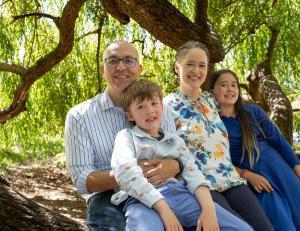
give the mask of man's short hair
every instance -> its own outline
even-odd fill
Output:
[[[161,87],[157,84],[148,80],[146,80],[140,79],[142,80],[137,80],[135,81],[123,91],[121,98],[121,104],[124,110],[124,111],[128,111],[128,109],[133,102],[137,99],[138,99],[139,103],[145,99],[151,99],[155,96],[158,96],[161,100],[163,99],[163,95]]]

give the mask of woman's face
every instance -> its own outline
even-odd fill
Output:
[[[238,99],[239,95],[238,83],[235,77],[230,73],[224,73],[217,79],[212,90],[212,92],[219,103],[220,107],[225,106],[234,106]]]
[[[179,75],[180,83],[180,88],[184,90],[193,90],[191,89],[199,90],[199,89],[203,83],[204,83],[207,76],[208,66],[208,59],[206,54],[205,51],[199,48],[195,48],[188,50],[188,51],[182,59],[175,63],[175,72]]]

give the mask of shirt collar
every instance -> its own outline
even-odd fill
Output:
[[[121,107],[116,107],[113,102],[111,98],[108,93],[108,89],[106,88],[102,95],[102,97],[100,99],[100,107],[102,111],[103,111],[113,108],[119,108]]]
[[[156,141],[156,138],[151,136],[136,125],[131,129],[133,134],[134,135],[138,137],[146,137],[150,139],[155,139]],[[174,139],[173,138],[169,133],[168,133],[162,129],[161,128],[158,130],[164,134],[164,138],[162,140]]]
[[[202,93],[198,96],[196,100],[193,100],[188,96],[183,93],[178,89],[177,90],[175,93],[176,94],[181,98],[185,100],[192,101],[198,101],[201,97]]]

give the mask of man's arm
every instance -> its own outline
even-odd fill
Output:
[[[89,174],[87,178],[87,188],[88,192],[92,193],[95,192],[101,192],[109,190],[111,190],[117,187],[118,185],[113,175],[112,171],[94,171]]]
[[[65,138],[66,160],[68,172],[74,184],[78,190],[79,194],[86,194],[94,192],[99,192],[109,190],[114,188],[117,184],[113,176],[109,174],[109,170],[105,170],[101,171],[97,170],[95,164],[95,152],[92,144],[91,143],[90,136],[87,130],[86,123],[83,121],[81,116],[76,114],[76,111],[70,111],[67,116],[65,126]]]
[[[179,173],[180,173],[180,166],[177,160],[171,159],[166,159],[164,160],[160,159],[157,159],[153,160],[147,160],[139,161],[139,166],[142,168],[144,175],[148,180],[148,181],[154,185],[158,186],[165,183],[169,178],[173,178],[174,177]]]

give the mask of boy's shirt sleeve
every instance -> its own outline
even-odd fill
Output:
[[[122,195],[126,199],[124,196],[124,191],[129,195],[135,198],[140,201],[147,206],[151,208],[154,203],[163,198],[160,192],[151,184],[148,181],[144,176],[141,168],[137,162],[137,155],[135,152],[135,148],[132,135],[129,129],[126,129],[119,132],[116,137],[115,142],[114,150],[112,156],[111,164],[115,179],[118,183],[120,188],[123,192],[119,192],[112,197],[112,203],[116,202],[115,204],[122,202],[118,199],[118,195]]]

